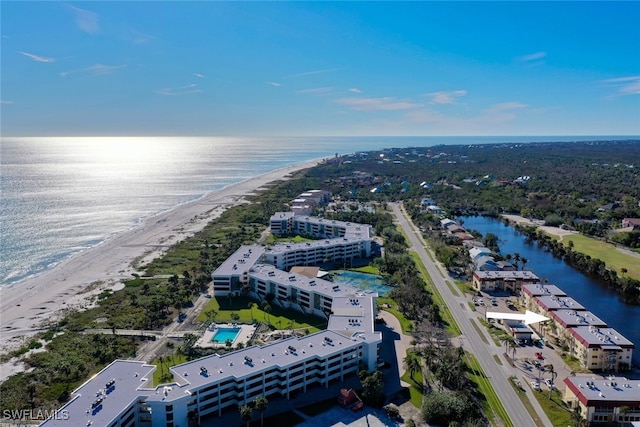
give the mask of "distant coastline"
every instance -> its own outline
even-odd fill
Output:
[[[209,193],[205,196],[181,205],[147,219],[141,226],[119,234],[99,245],[69,257],[55,267],[22,282],[17,286],[0,287],[1,304],[0,311],[3,325],[0,352],[5,352],[24,344],[25,339],[42,329],[42,323],[56,319],[67,308],[83,309],[90,306],[88,298],[107,289],[117,288],[122,279],[130,278],[138,271],[130,265],[135,260],[144,263],[161,255],[168,247],[202,229],[207,223],[216,218],[229,207],[243,203],[244,197],[258,190],[271,182],[284,179],[290,174],[316,165],[321,159],[316,159],[269,172],[225,187]]]
[[[105,243],[114,236],[140,226],[144,221],[217,190],[261,173],[316,158],[396,147],[501,143],[625,140],[634,136],[588,136],[516,136],[350,137],[251,138],[153,137],[128,138],[124,137],[49,137],[2,137],[2,155],[0,159],[3,175],[3,206],[0,215],[3,226],[3,257],[0,261],[0,288],[12,285],[20,286],[26,281],[53,268],[76,254]]]

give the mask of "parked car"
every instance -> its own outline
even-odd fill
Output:
[[[535,381],[532,381],[531,384],[532,388],[537,391],[541,391],[541,388],[539,382]]]
[[[536,358],[541,360],[545,359],[544,358],[541,352],[536,352],[535,355]]]
[[[551,379],[545,379],[544,381],[547,386],[552,390],[556,387]]]

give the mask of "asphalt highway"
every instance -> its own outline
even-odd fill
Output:
[[[499,349],[485,344],[470,319],[471,315],[466,302],[452,293],[449,286],[456,287],[455,283],[450,282],[448,287],[446,275],[442,267],[434,262],[427,252],[425,243],[421,234],[415,227],[408,217],[400,204],[389,203],[398,223],[410,240],[410,244],[420,257],[432,280],[448,307],[462,332],[461,342],[464,349],[476,357],[508,414],[514,426],[519,427],[534,426],[536,425],[512,387],[509,381],[509,377],[518,373],[508,365],[499,366],[493,358]],[[545,426],[552,427],[551,423],[544,413],[536,400],[532,398],[530,400],[537,413],[538,417]],[[492,344],[492,339],[483,331],[486,340]]]

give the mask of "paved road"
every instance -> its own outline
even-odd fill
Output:
[[[188,332],[192,333],[193,331],[189,329],[197,325],[195,319],[199,313],[203,310],[209,300],[204,294],[201,294],[192,307],[182,310],[187,315],[181,324],[175,321],[165,327],[162,331],[158,331],[160,336],[153,341],[148,341],[139,347],[136,355],[133,359],[138,360],[142,360],[150,363],[166,351],[167,338],[176,338],[183,335]]]
[[[517,372],[507,365],[499,366],[492,357],[502,351],[499,347],[485,345],[478,332],[471,322],[470,317],[474,315],[469,310],[466,301],[462,298],[454,295],[447,284],[457,286],[449,280],[440,264],[434,262],[427,252],[426,245],[421,234],[409,220],[404,210],[400,204],[392,203],[391,207],[398,223],[410,240],[410,244],[420,257],[427,270],[434,284],[442,296],[462,332],[462,343],[464,348],[476,357],[508,414],[513,424],[518,427],[536,426],[509,382],[509,375],[517,375]],[[530,399],[544,426],[553,427],[535,399]],[[482,333],[487,341],[491,343],[491,339],[483,330]]]

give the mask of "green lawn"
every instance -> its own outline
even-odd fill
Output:
[[[491,384],[489,380],[481,368],[477,360],[473,355],[466,353],[465,358],[466,363],[469,368],[469,378],[475,385],[480,395],[485,398],[481,401],[485,413],[493,425],[497,424],[495,418],[498,417],[502,420],[502,424],[507,427],[514,426]]]
[[[469,281],[456,280],[453,282],[455,282],[460,291],[464,294],[466,294],[475,295],[476,291],[471,285]]]
[[[567,247],[569,240],[573,242],[575,251],[579,252],[604,261],[607,267],[617,270],[618,275],[622,276],[621,268],[626,268],[628,272],[624,275],[640,281],[640,260],[635,256],[624,253],[616,249],[615,245],[603,241],[578,234],[573,234],[564,237],[562,241]]]
[[[185,355],[180,355],[177,354],[166,357],[161,365],[159,358],[155,360],[150,364],[156,365],[157,369],[153,373],[153,385],[156,386],[163,383],[169,383],[173,381],[173,377],[170,373],[168,368],[188,361]],[[163,374],[165,376],[163,379]]]
[[[364,266],[355,268],[350,268],[347,270],[351,271],[369,274],[377,275],[381,275],[379,268],[370,265],[366,265],[368,266]]]
[[[551,394],[551,400],[549,397],[549,390],[543,388],[543,390],[539,392],[531,390],[554,427],[563,427],[573,425],[573,422],[571,416],[571,412],[564,404],[561,393],[556,389]]]
[[[479,327],[475,321],[473,320],[475,319],[469,319],[472,325],[477,332],[479,336],[484,343],[488,345],[489,343],[485,336],[481,331]]]
[[[509,336],[505,330],[494,325],[490,323],[483,319],[479,319],[480,323],[485,326],[487,330],[492,338],[494,342],[498,347],[502,346],[501,339],[509,338]]]
[[[279,236],[277,237],[272,234],[270,234],[267,240],[267,245],[271,245],[279,243],[298,243],[311,242],[316,239],[311,239],[300,236],[299,235],[287,237],[288,236]]]
[[[392,299],[388,297],[379,297],[377,300],[378,307],[394,315],[399,321],[401,325],[402,331],[404,334],[408,334],[412,331],[413,325],[411,321],[403,316],[397,309],[397,303]],[[386,304],[390,307],[385,307]]]
[[[411,403],[417,408],[421,408],[422,404],[423,394],[423,387],[422,385],[424,380],[423,377],[422,372],[415,372],[412,380],[408,371],[400,378],[404,381],[410,384],[409,390],[410,398]]]
[[[427,271],[422,262],[418,253],[414,251],[408,251],[414,260],[423,280],[427,283],[427,287],[432,294],[434,302],[439,305],[442,318],[445,324],[445,329],[453,336],[457,336],[461,334],[461,331],[450,312],[442,297],[434,285]]]
[[[535,423],[536,427],[544,427],[545,425],[543,421],[540,418],[527,395],[525,390],[522,386],[518,379],[514,376],[511,376],[509,381],[517,395],[525,407],[527,411]]]
[[[202,322],[207,321],[207,312],[212,310],[218,313],[215,317],[215,322],[220,323],[232,322],[232,314],[239,316],[237,322],[249,324],[255,321],[259,321],[271,324],[276,329],[289,329],[291,320],[295,329],[308,329],[310,334],[327,328],[327,321],[317,316],[307,315],[292,309],[285,309],[272,305],[270,313],[263,311],[257,302],[247,297],[234,297],[230,300],[226,297],[212,297],[198,316],[196,320]],[[249,303],[255,303],[255,307],[249,309]]]

